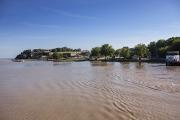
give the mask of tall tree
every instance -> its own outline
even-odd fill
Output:
[[[164,47],[162,47],[158,49],[158,56],[161,58],[165,58],[168,48],[168,46]]]
[[[102,54],[105,58],[106,61],[107,57],[108,56],[112,57],[115,50],[113,49],[111,45],[107,44],[103,44],[105,45],[102,45],[101,50],[101,56]]]
[[[114,54],[115,56],[119,57],[120,55],[120,53],[121,49],[117,49]]]
[[[101,49],[100,47],[95,47],[93,48],[92,48],[90,57],[91,56],[92,57],[96,57],[96,58],[100,57],[100,53]]]
[[[141,58],[148,54],[148,49],[145,44],[139,44],[135,46],[135,52],[136,54],[139,58],[139,62],[141,62]]]
[[[156,44],[156,42],[150,42],[150,44],[148,46],[149,51],[152,58],[157,57],[158,57],[158,52],[157,54],[158,50]]]
[[[123,47],[120,52],[120,56],[124,57],[126,59],[130,58],[130,52],[131,52],[129,48],[127,47]]]
[[[171,45],[170,49],[176,51],[180,51],[180,38],[176,38],[172,43],[172,47]]]
[[[162,39],[160,41],[159,39],[156,43],[156,45],[158,49],[162,47],[165,47],[166,45],[166,41]]]

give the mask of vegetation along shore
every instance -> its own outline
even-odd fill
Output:
[[[110,61],[131,62],[135,62],[139,61],[146,62],[165,62],[165,59],[167,51],[180,51],[180,37],[172,37],[166,40],[162,39],[157,41],[150,42],[148,45],[142,44],[137,44],[134,48],[130,48],[126,46],[115,50],[111,45],[107,44],[105,44],[100,47],[98,46],[91,49],[91,51],[78,49],[74,49],[66,47],[50,49],[36,49],[30,50],[32,49],[24,50],[23,52],[16,56],[15,60],[23,59],[30,60],[28,59],[39,60],[45,60],[57,62],[81,61],[91,60],[92,61]]]

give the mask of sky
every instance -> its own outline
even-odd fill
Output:
[[[180,0],[0,0],[0,58],[11,58],[15,56],[25,49],[44,48],[48,48],[48,49],[65,46],[73,48],[78,48],[90,50],[92,47],[99,46],[106,43],[111,44],[116,49],[125,46],[134,47],[136,44],[141,43],[147,44],[152,41],[155,41],[159,39],[166,39],[175,36],[180,36]]]

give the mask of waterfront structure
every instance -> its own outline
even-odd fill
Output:
[[[166,55],[166,63],[167,67],[169,65],[180,65],[180,56],[179,51],[168,51]]]

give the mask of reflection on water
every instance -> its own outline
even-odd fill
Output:
[[[90,63],[92,66],[106,66],[113,65],[113,63],[104,62],[98,61],[94,61]]]
[[[36,61],[28,61],[21,63],[16,63],[9,60],[0,60],[0,120],[142,120],[146,119],[153,120],[180,120],[180,74],[180,67],[167,67],[163,64],[132,63],[90,62],[81,62],[59,63]]]
[[[65,65],[69,65],[73,63],[71,62],[54,62],[53,64],[54,66],[58,66],[61,65],[59,66]]]
[[[144,66],[144,64],[138,62],[137,64],[136,62],[136,68],[138,69],[142,69]]]

